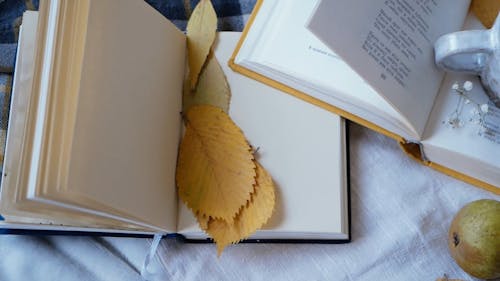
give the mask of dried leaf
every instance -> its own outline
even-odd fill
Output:
[[[208,223],[211,217],[198,213],[196,214],[196,218],[201,229],[203,230],[207,230],[208,226]]]
[[[187,32],[187,43],[189,67],[189,77],[191,90],[195,88],[202,68],[205,64],[205,62],[215,39],[217,26],[217,16],[210,0],[201,0],[195,8],[188,22],[186,30]]]
[[[251,149],[242,132],[230,118],[230,117],[219,108],[207,105],[193,106],[186,114],[186,132],[180,146],[176,175],[176,180],[179,191],[179,196],[193,212],[214,218],[219,218],[231,223],[241,207],[250,199],[256,179],[256,167]]]
[[[231,243],[236,243],[248,237],[265,224],[271,216],[274,208],[275,201],[274,184],[271,177],[263,167],[257,163],[257,182],[254,193],[252,195],[252,200],[243,208],[235,219],[233,224],[229,224],[223,220],[217,219],[210,219],[208,226],[207,232],[214,240],[217,244],[218,254],[220,255],[224,248]]]
[[[220,65],[215,56],[211,55],[208,59],[206,67],[202,70],[197,87],[193,92],[189,86],[189,81],[186,81],[184,86],[183,101],[183,112],[187,112],[193,105],[202,105],[206,104],[215,106],[220,108],[228,114],[231,95],[230,89],[224,73]]]
[[[474,13],[479,19],[487,28],[491,28],[497,16],[500,11],[500,0],[473,0],[471,5],[471,9]]]

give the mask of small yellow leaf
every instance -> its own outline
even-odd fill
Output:
[[[195,88],[202,68],[205,64],[205,62],[215,39],[217,26],[217,16],[210,0],[201,0],[196,6],[188,22],[186,30],[187,32],[187,43],[189,67],[189,77],[191,90]]]
[[[487,28],[491,28],[497,16],[500,11],[500,0],[473,0],[471,5],[471,9],[474,13],[479,19]]]
[[[193,106],[186,114],[186,131],[180,146],[176,175],[176,180],[179,192],[179,196],[193,212],[214,218],[219,218],[231,223],[241,207],[247,203],[250,199],[256,179],[256,168],[252,151],[242,132],[224,111],[219,108],[207,105]]]
[[[272,215],[275,203],[275,188],[271,177],[260,164],[257,163],[257,182],[254,193],[252,195],[252,199],[247,205],[243,207],[231,225],[221,219],[210,219],[206,231],[214,240],[217,244],[218,254],[220,255],[224,248],[231,243],[236,243],[248,237],[265,224]]]
[[[183,112],[187,112],[193,105],[212,105],[220,108],[228,114],[231,95],[230,89],[226,79],[226,77],[219,63],[213,54],[209,56],[206,67],[201,72],[198,84],[195,90],[192,91],[187,80],[184,86],[183,101]]]

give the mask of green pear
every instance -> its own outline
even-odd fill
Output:
[[[448,244],[451,255],[462,269],[472,276],[483,279],[493,279],[500,278],[500,202],[495,200],[484,199],[469,203],[460,210],[454,218],[449,229]]]

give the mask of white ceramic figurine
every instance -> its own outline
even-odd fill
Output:
[[[472,30],[456,32],[444,35],[439,38],[434,45],[435,53],[435,59],[437,66],[447,71],[469,73],[481,76],[481,81],[490,99],[496,106],[500,108],[500,13],[492,28],[488,30]]]

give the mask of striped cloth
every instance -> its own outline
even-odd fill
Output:
[[[39,5],[39,0],[0,0],[0,161],[3,161],[6,133],[8,122],[11,88],[18,34],[23,12],[27,10],[36,10]],[[241,31],[248,16],[250,14],[255,3],[255,0],[212,0],[214,7],[219,18],[218,23],[218,29],[221,31]],[[187,20],[193,9],[199,0],[144,0],[169,19],[181,30],[185,30]]]

